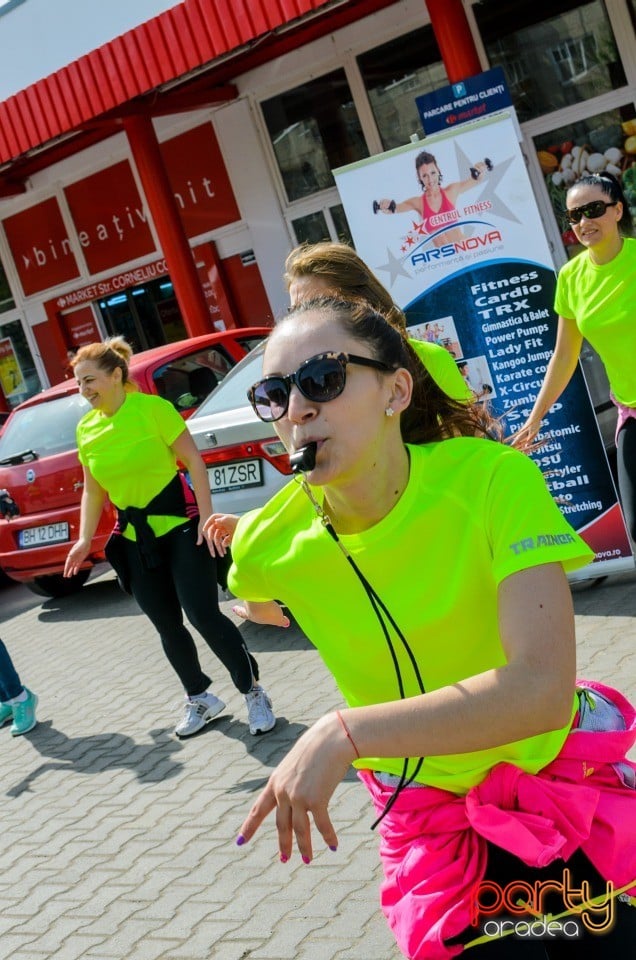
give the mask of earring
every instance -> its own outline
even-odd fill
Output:
[[[395,414],[393,413],[395,412],[391,406],[388,406],[385,410],[385,414],[387,417],[391,417]]]

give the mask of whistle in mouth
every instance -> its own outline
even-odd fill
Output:
[[[290,455],[290,463],[293,473],[306,472],[310,472],[315,466],[317,447],[317,443],[314,441],[301,448]]]

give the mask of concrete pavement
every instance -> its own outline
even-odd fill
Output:
[[[295,626],[286,631],[246,624],[240,626],[260,663],[263,683],[271,694],[280,722],[273,733],[259,739],[249,736],[243,702],[201,643],[201,660],[217,679],[213,690],[229,704],[226,712],[196,737],[180,743],[171,733],[180,708],[179,685],[162,654],[152,628],[107,572],[97,576],[75,597],[43,602],[18,585],[0,588],[0,630],[24,682],[39,694],[39,725],[26,737],[12,738],[6,728],[0,729],[0,960],[199,960],[399,960],[400,955],[378,909],[379,866],[370,803],[352,773],[338,789],[331,811],[341,842],[336,854],[316,844],[314,862],[306,867],[296,853],[288,865],[279,864],[273,821],[241,850],[233,842],[250,802],[294,739],[325,711],[341,703],[338,693],[314,650]],[[636,699],[636,571],[591,586],[589,581],[573,585],[579,647],[579,675],[605,680]]]

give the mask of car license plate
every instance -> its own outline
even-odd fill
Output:
[[[262,464],[261,459],[253,459],[230,463],[225,463],[207,468],[211,493],[221,493],[251,487],[263,485]]]
[[[20,548],[30,548],[42,545],[69,541],[69,526],[68,522],[58,522],[21,530],[19,534],[19,544]]]

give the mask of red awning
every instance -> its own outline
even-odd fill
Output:
[[[219,59],[315,12],[326,12],[355,4],[350,0],[187,0],[118,37],[0,103],[0,164],[5,164],[53,140],[80,128],[84,124],[205,65]]]

